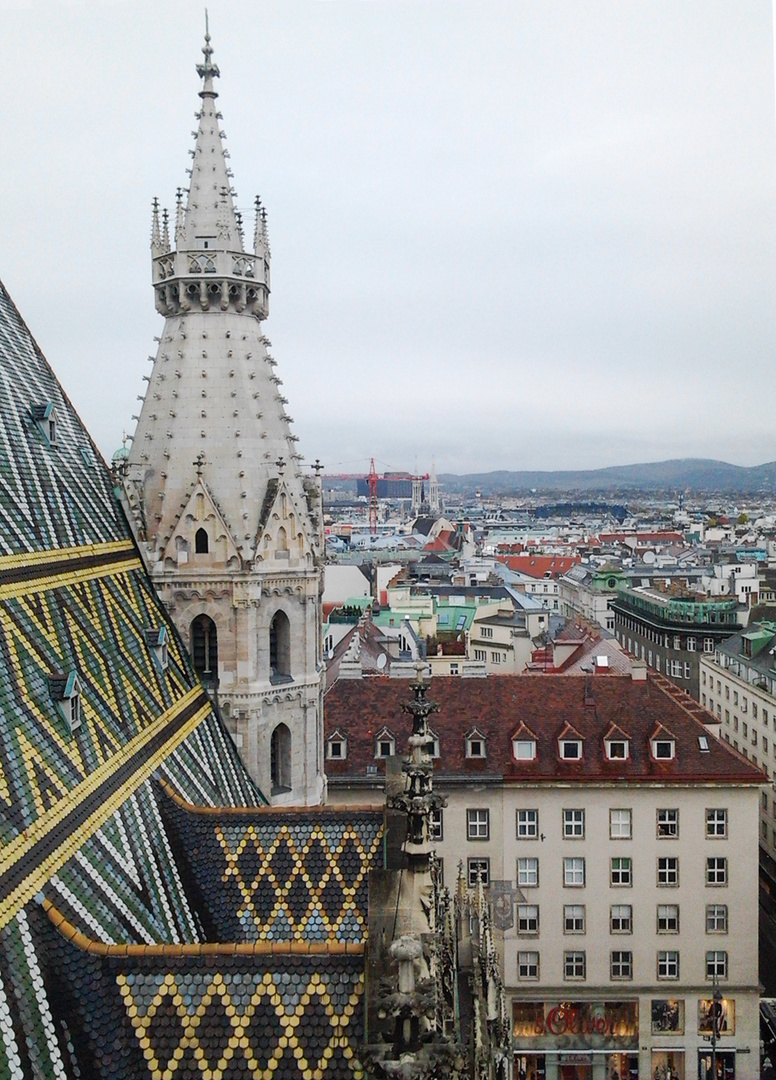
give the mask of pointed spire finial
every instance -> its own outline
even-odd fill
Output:
[[[161,237],[159,213],[159,201],[156,197],[153,200],[152,211],[151,247],[155,250],[159,249],[161,245]]]
[[[217,65],[212,62],[211,58],[213,53],[213,49],[210,43],[209,24],[207,8],[205,10],[205,43],[202,49],[203,54],[205,58],[204,63],[198,64],[196,68],[198,74],[204,80],[204,84],[202,94],[208,93],[217,97],[213,89],[212,82],[213,77],[220,77],[220,72]]]

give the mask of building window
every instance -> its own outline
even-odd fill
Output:
[[[164,625],[160,627],[144,631],[145,639],[152,656],[155,665],[159,671],[164,672],[167,668],[169,663],[168,642],[167,628]]]
[[[205,554],[209,552],[209,539],[207,531],[203,528],[199,528],[196,532],[195,537],[195,554]]]
[[[287,615],[282,611],[277,611],[272,618],[269,631],[269,650],[270,682],[274,684],[291,680],[291,673],[290,622]]]
[[[482,649],[478,649],[474,648],[474,661],[487,661],[487,654],[486,650]]]
[[[332,760],[345,760],[347,756],[347,738],[336,730],[329,738],[327,742],[327,759]]]
[[[493,631],[492,627],[480,626],[480,633],[481,637],[486,638],[493,638]]]
[[[472,758],[481,759],[486,757],[485,739],[478,731],[474,730],[466,736],[466,758]]]
[[[612,980],[632,980],[633,974],[632,951],[612,951],[610,955],[610,976]]]
[[[523,887],[533,887],[538,886],[539,870],[538,858],[519,858],[517,861],[517,876],[518,886]]]
[[[467,809],[467,840],[489,840],[489,809]]]
[[[538,839],[538,810],[532,809],[518,809],[516,812],[516,833],[517,839]]]
[[[674,838],[678,837],[679,831],[679,813],[678,809],[659,809],[657,812],[657,838]]]
[[[706,834],[708,838],[727,838],[727,824],[728,818],[726,809],[708,809],[706,812]]]
[[[515,739],[513,742],[513,754],[516,760],[534,760],[536,757],[536,742],[532,739]]]
[[[704,653],[714,653],[714,642],[712,638],[707,637],[703,639],[703,649]]]
[[[270,751],[271,785],[271,791],[273,795],[291,791],[291,734],[289,728],[283,723],[279,723],[272,732]]]
[[[469,858],[467,863],[468,879],[469,887],[473,888],[477,886],[479,880],[482,882],[483,887],[489,887],[490,863],[489,858]]]
[[[679,955],[678,951],[659,951],[657,955],[657,978],[663,980],[674,980],[679,978]]]
[[[632,885],[632,860],[628,857],[615,857],[610,860],[610,884],[615,887],[628,887]]]
[[[395,738],[388,728],[384,728],[377,736],[375,744],[375,758],[385,758],[395,756]]]
[[[433,841],[439,841],[443,840],[443,810],[440,808],[431,811],[429,818],[429,839]]]
[[[518,952],[518,980],[537,980],[539,977],[539,953],[534,951]]]
[[[559,747],[560,757],[565,760],[580,760],[582,757],[582,744],[581,740],[576,740],[564,739],[559,741]]]
[[[564,838],[568,838],[579,839],[584,838],[584,809],[563,809],[563,834]]]
[[[717,979],[726,979],[728,970],[728,956],[727,951],[713,950],[706,953],[706,979],[712,979],[716,976]]]
[[[651,744],[653,757],[657,760],[673,760],[675,752],[675,743],[673,739],[654,739]]]
[[[70,734],[74,734],[81,726],[81,701],[82,691],[80,681],[76,672],[72,671],[67,674],[53,673],[49,676],[49,686],[51,695]]]
[[[196,617],[191,624],[191,648],[194,667],[201,680],[208,683],[218,682],[218,658],[217,629],[215,623],[206,615],[202,614]]]
[[[687,651],[696,652],[696,639],[692,637],[688,637],[686,644]]]
[[[518,905],[518,933],[522,935],[538,935],[539,931],[539,909],[538,905],[524,905]]]
[[[660,857],[657,861],[657,883],[659,887],[674,887],[679,885],[679,861],[677,857]]]
[[[657,930],[658,934],[673,934],[679,932],[679,905],[657,905]]]
[[[630,809],[612,809],[610,812],[610,839],[631,839],[632,833],[632,813]]]
[[[727,905],[717,904],[711,904],[706,906],[706,932],[724,934],[728,933],[728,912]]]
[[[564,954],[564,980],[581,980],[585,979],[586,973],[586,955],[584,951],[566,951]]]
[[[629,756],[629,745],[627,740],[621,740],[611,739],[605,741],[605,745],[606,755],[608,760],[626,760]]]
[[[493,664],[500,664],[502,661],[502,654],[496,651],[491,651],[490,657]]]
[[[613,934],[631,934],[633,928],[632,909],[631,905],[626,905],[619,904],[610,906],[610,932]]]
[[[706,884],[709,886],[727,886],[727,859],[723,857],[708,857],[706,860]]]
[[[585,934],[586,928],[586,914],[584,905],[564,905],[564,934]]]
[[[563,859],[563,882],[565,887],[584,887],[585,883],[585,860],[581,857],[568,857]]]

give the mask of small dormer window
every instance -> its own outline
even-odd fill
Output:
[[[534,760],[536,757],[536,740],[527,738],[514,738],[512,744],[513,750],[513,754],[516,760]]]
[[[67,675],[58,673],[52,674],[49,678],[50,691],[68,731],[73,734],[81,727],[81,685],[76,672],[72,671]]]
[[[336,731],[330,735],[327,744],[327,759],[335,761],[345,760],[347,756],[347,739],[342,733]]]
[[[626,760],[629,756],[629,748],[628,741],[623,739],[610,739],[605,741],[606,756],[608,760]]]
[[[53,446],[57,444],[57,419],[56,410],[52,401],[42,405],[36,405],[32,407],[32,415],[42,433],[50,445]]]
[[[428,752],[432,759],[439,759],[441,756],[441,745],[439,736],[432,731],[429,731],[430,739],[428,746]]]
[[[486,756],[486,742],[484,736],[475,729],[466,736],[466,757],[471,758],[484,759]]]
[[[565,760],[580,760],[582,757],[582,744],[581,740],[567,738],[559,740],[559,747],[560,757]]]
[[[167,669],[169,661],[168,652],[168,638],[167,629],[164,625],[160,627],[145,631],[145,637],[148,648],[158,669],[163,672]]]
[[[375,758],[387,758],[395,755],[395,738],[389,729],[385,728],[376,736],[375,751]]]
[[[656,738],[652,740],[652,751],[653,757],[657,760],[672,760],[675,755],[675,744],[674,740],[666,738]]]

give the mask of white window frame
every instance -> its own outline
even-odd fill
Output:
[[[518,904],[517,909],[517,931],[519,936],[538,936],[539,932],[539,905],[533,904]]]
[[[679,887],[679,859],[675,856],[660,856],[657,860],[657,886],[661,888]]]
[[[479,731],[475,729],[466,736],[465,744],[466,758],[469,759],[483,760],[487,757],[486,748],[486,742],[485,738]]]
[[[728,833],[728,812],[726,808],[707,808],[705,817],[706,823],[706,837],[709,839],[727,839]]]
[[[537,981],[539,978],[539,969],[540,957],[538,951],[519,951],[517,958],[517,977],[519,981]]]
[[[725,904],[706,904],[706,934],[728,934],[728,906]]]
[[[578,856],[563,858],[563,884],[565,888],[584,888],[586,883],[585,858]]]
[[[658,904],[656,911],[656,921],[657,933],[661,935],[668,934],[679,934],[679,926],[680,910],[678,904]]]
[[[610,840],[632,839],[632,810],[629,808],[610,808],[609,814],[610,822]]]
[[[706,979],[712,981],[716,972],[717,979],[722,980],[727,980],[728,976],[728,954],[726,950],[707,950],[705,960]]]
[[[564,927],[564,934],[569,935],[584,935],[586,932],[586,909],[584,904],[572,904],[570,905],[564,905],[563,913]]]
[[[677,839],[679,835],[679,810],[672,808],[661,808],[656,811],[656,827],[658,839]],[[673,821],[667,817],[661,822],[661,815],[674,815]]]
[[[628,904],[614,904],[610,906],[610,933],[618,935],[629,935],[633,933],[633,912],[632,905]]]
[[[613,950],[610,954],[610,977],[612,981],[632,981],[633,977],[633,954],[631,950]]]
[[[513,739],[512,744],[512,749],[515,760],[521,761],[536,760],[536,741],[533,739]]]
[[[562,760],[572,761],[581,761],[583,756],[583,745],[582,740],[578,739],[558,739],[559,751],[559,755]]]
[[[675,756],[675,740],[668,738],[656,738],[651,741],[652,757],[658,761],[664,761],[673,760]]]
[[[657,954],[657,979],[661,981],[674,981],[679,979],[679,952],[676,950],[659,950]]]
[[[517,859],[517,882],[519,887],[524,888],[538,887],[539,883],[539,860],[535,857],[525,857]]]
[[[631,857],[618,857],[610,858],[610,886],[616,888],[627,888],[632,887],[633,876],[632,861]]]
[[[571,808],[562,810],[563,834],[564,839],[584,839],[585,833],[585,812],[583,808]]]
[[[482,883],[484,888],[488,888],[490,883],[490,857],[472,857],[467,860],[467,878],[470,888],[475,888],[478,881],[478,872],[482,872]]]
[[[485,808],[467,808],[466,812],[467,834],[467,840],[472,841],[486,841],[490,839],[489,816],[489,809]]]
[[[527,808],[520,808],[516,810],[516,838],[519,840],[531,840],[538,839],[539,835],[539,815],[537,809]]]
[[[728,872],[727,857],[711,856],[706,858],[706,883],[707,887],[726,887],[728,883]]]
[[[629,740],[625,739],[606,739],[605,746],[607,760],[614,761],[623,761],[629,759]]]
[[[584,950],[570,950],[564,952],[564,981],[584,981],[586,978],[586,954]]]

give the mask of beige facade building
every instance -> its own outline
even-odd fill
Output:
[[[303,476],[279,375],[261,324],[268,314],[270,254],[265,214],[257,198],[253,246],[245,248],[242,220],[235,206],[213,80],[219,75],[208,39],[198,71],[203,85],[187,195],[179,189],[174,223],[154,208],[152,235],[153,282],[157,308],[165,320],[125,470],[123,489],[140,545],[156,587],[191,650],[198,673],[213,688],[225,720],[249,770],[267,797],[276,803],[319,803],[325,794],[322,754],[322,677],[320,619],[322,512],[318,483]]]
[[[449,800],[436,819],[437,841],[448,885],[454,885],[460,862],[470,882],[486,881],[502,936],[503,972],[512,1014],[514,1075],[529,1080],[711,1080],[710,1019],[715,984],[720,987],[722,1029],[717,1050],[719,1080],[752,1080],[759,1075],[757,823],[761,774],[750,762],[713,737],[684,704],[639,668],[634,676],[546,676],[476,680],[434,680],[428,696],[442,707],[430,722],[435,741],[434,788]],[[331,802],[378,800],[385,768],[405,744],[408,721],[400,710],[408,689],[389,679],[337,684],[327,697],[327,767]]]
[[[718,719],[721,738],[766,773],[760,797],[759,837],[761,850],[771,859],[763,865],[772,878],[776,872],[776,792],[773,787],[776,776],[776,624],[759,622],[719,644],[714,653],[702,657],[700,664],[700,702]]]

